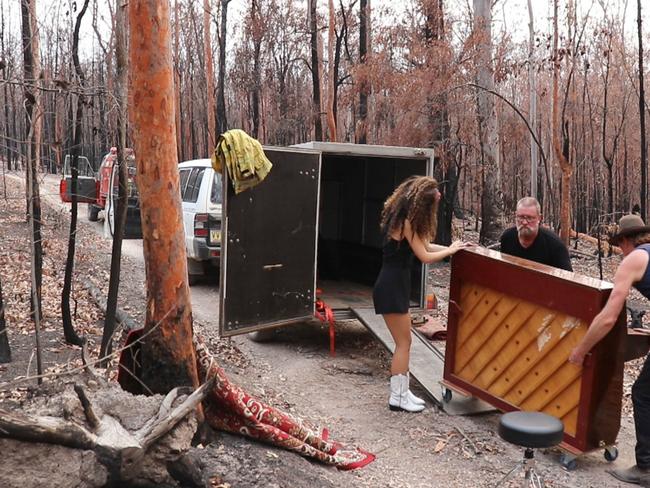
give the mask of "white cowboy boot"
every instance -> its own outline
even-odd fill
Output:
[[[390,383],[390,390],[391,392],[389,400],[389,406],[390,410],[397,411],[403,410],[409,412],[420,412],[424,409],[424,405],[417,404],[410,400],[408,393],[408,388],[409,380],[408,375],[400,374],[391,376]]]
[[[426,401],[412,393],[412,392],[409,385],[408,393],[407,393],[409,398],[411,402],[417,405],[426,405]],[[408,383],[410,386],[410,373],[408,372],[407,371],[406,375],[408,379]]]

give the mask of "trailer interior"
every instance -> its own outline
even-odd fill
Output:
[[[317,287],[320,291],[320,296],[328,306],[336,310],[372,306],[372,287],[381,267],[383,238],[379,226],[383,203],[401,181],[412,175],[426,175],[430,159],[418,158],[386,157],[373,155],[335,154],[323,151],[321,162],[321,171],[318,245],[317,254]],[[412,306],[421,306],[422,264],[415,258],[412,270]]]

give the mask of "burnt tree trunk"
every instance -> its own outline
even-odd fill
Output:
[[[568,137],[567,123],[560,119],[559,94],[560,58],[558,52],[558,7],[557,0],[554,0],[553,33],[553,73],[552,96],[552,140],[556,158],[559,162],[561,173],[561,194],[560,217],[560,237],[567,245],[569,242],[570,226],[570,185],[573,169],[568,157],[569,142]]]
[[[112,248],[110,274],[105,319],[100,352],[101,365],[106,366],[108,357],[112,351],[112,341],[116,325],[117,301],[121,276],[121,250],[126,220],[128,203],[127,190],[128,171],[126,162],[127,130],[127,70],[126,7],[122,0],[116,0],[115,45],[116,69],[116,86],[118,138],[117,151],[117,159],[119,171],[119,182],[116,214]]]
[[[75,120],[74,141],[72,149],[71,180],[71,208],[70,229],[68,237],[68,248],[63,287],[61,298],[61,307],[64,336],[67,344],[81,345],[83,341],[76,333],[73,326],[70,307],[70,296],[72,285],[76,244],[78,209],[77,187],[78,181],[78,159],[80,152],[82,137],[82,126],[83,106],[86,100],[83,93],[85,82],[85,77],[79,61],[78,53],[79,33],[82,19],[86,12],[89,0],[85,0],[83,5],[76,18],[73,40],[73,60],[76,74],[78,78],[79,93],[78,94]]]
[[[436,242],[443,245],[449,245],[452,240],[452,224],[454,205],[457,197],[458,173],[450,151],[450,141],[451,131],[449,123],[448,102],[447,95],[444,91],[436,96],[428,97],[429,113],[429,123],[432,134],[431,141],[436,150],[436,159],[434,168],[435,176],[440,183],[442,198],[439,204],[438,215],[438,224],[436,236]],[[425,12],[425,37],[430,48],[439,47],[445,42],[444,33],[444,13],[442,1],[437,0],[426,5]],[[429,57],[429,68],[433,70],[437,60],[433,50]]]
[[[129,49],[131,89],[130,95],[131,121],[137,158],[147,290],[147,303],[145,325],[145,337],[142,347],[142,381],[152,393],[164,393],[174,387],[185,385],[198,386],[195,351],[192,342],[193,331],[179,185],[175,131],[173,69],[171,53],[169,3],[156,0],[130,0],[129,5],[129,24],[130,40]]]
[[[260,138],[260,111],[261,89],[262,85],[261,78],[261,49],[263,34],[261,8],[259,0],[252,0],[251,5],[251,34],[253,45],[253,55],[252,84],[253,84],[251,96],[252,128],[252,135],[256,138]]]
[[[309,0],[310,43],[311,59],[312,89],[312,117],[314,132],[314,140],[319,141],[323,141],[323,131],[321,117],[321,109],[320,64],[318,42],[317,15],[316,0]]]
[[[211,13],[210,0],[204,0],[203,10],[204,50],[206,85],[207,125],[208,131],[207,144],[208,150],[207,154],[210,155],[216,146],[215,104],[214,85],[214,76],[211,35],[210,34],[210,23]]]
[[[356,126],[356,142],[359,144],[367,144],[367,122],[368,100],[368,88],[367,75],[364,74],[359,81],[359,97],[358,118]],[[359,9],[359,63],[363,65],[366,61],[368,45],[368,22],[369,18],[368,11],[368,0],[360,0]]]
[[[639,62],[639,105],[640,127],[640,143],[641,159],[640,163],[641,167],[640,198],[640,205],[641,215],[645,222],[648,222],[648,216],[647,207],[648,199],[647,195],[648,177],[647,145],[646,140],[645,107],[644,73],[643,56],[644,55],[643,44],[641,8],[641,0],[637,0],[637,24],[639,48],[638,50]]]
[[[9,108],[10,104],[9,99],[9,93],[8,88],[9,86],[7,74],[7,66],[8,60],[4,58],[5,48],[4,32],[5,32],[5,12],[4,7],[0,13],[0,50],[3,54],[3,58],[0,63],[1,67],[3,83],[4,107],[4,149],[6,170],[11,170],[12,152],[12,144],[9,129],[10,125]],[[4,195],[6,200],[6,184],[4,190]],[[3,170],[5,167],[3,164]]]
[[[221,0],[221,18],[219,30],[219,68],[217,92],[217,131],[220,134],[228,130],[228,126],[225,101],[225,83],[226,61],[227,24],[227,15],[229,0]]]
[[[8,339],[7,330],[4,311],[5,309],[2,291],[2,283],[0,278],[0,363],[6,363],[11,362],[11,354],[10,345]]]
[[[498,241],[501,233],[498,220],[501,213],[500,192],[496,118],[493,99],[487,91],[479,89],[477,95],[478,120],[483,179],[483,188],[481,198],[481,218],[480,243],[485,244],[490,244]],[[492,2],[488,0],[474,0],[474,34],[478,52],[477,85],[493,91],[494,83],[491,30],[492,16]]]
[[[24,89],[25,125],[26,136],[24,137],[26,150],[27,177],[27,212],[30,218],[32,239],[33,271],[33,288],[30,298],[30,311],[35,321],[40,321],[42,317],[41,297],[42,275],[41,207],[39,185],[37,176],[40,147],[40,139],[39,120],[41,116],[39,106],[40,95],[36,87],[40,74],[39,46],[35,14],[36,9],[35,0],[21,0],[22,38],[24,69]]]
[[[332,143],[337,141],[337,127],[334,109],[335,103],[335,94],[336,76],[334,58],[334,54],[336,19],[334,4],[333,0],[328,0],[329,21],[328,26],[328,57],[327,104],[327,122],[329,135],[329,139]]]

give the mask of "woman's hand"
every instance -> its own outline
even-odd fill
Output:
[[[458,250],[467,248],[475,246],[471,243],[469,243],[461,241],[453,241],[448,248],[451,255],[455,254]]]

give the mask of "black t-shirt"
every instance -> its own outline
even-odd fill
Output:
[[[570,260],[568,249],[555,233],[545,228],[541,227],[535,240],[528,248],[524,248],[519,241],[516,227],[511,227],[502,233],[500,251],[503,253],[563,269],[573,272]]]

